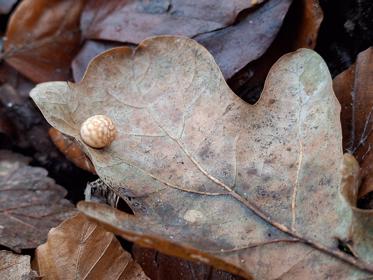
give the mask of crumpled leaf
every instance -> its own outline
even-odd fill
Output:
[[[358,240],[350,240],[352,209],[339,193],[342,177],[341,166],[343,162],[339,114],[340,106],[332,90],[332,81],[325,63],[315,52],[305,49],[284,56],[271,68],[260,101],[253,106],[244,102],[230,90],[212,56],[196,42],[186,38],[164,36],[147,39],[134,51],[128,48],[117,48],[97,56],[90,64],[83,80],[78,84],[62,82],[44,83],[32,90],[31,96],[51,124],[62,132],[77,138],[92,161],[100,178],[129,204],[135,215],[129,215],[106,206],[85,202],[78,206],[84,213],[106,225],[110,229],[143,246],[152,247],[166,253],[190,259],[196,259],[249,278],[253,276],[259,279],[289,278],[294,279],[325,279],[330,275],[345,278],[365,275],[362,270],[373,272],[371,262],[353,246],[356,258],[339,249],[338,244],[348,240],[354,244]],[[111,116],[118,130],[118,137],[109,147],[97,150],[84,145],[79,135],[79,127],[85,119],[98,113]],[[358,232],[362,236],[370,236],[368,230]]]
[[[1,149],[0,151],[0,244],[16,251],[20,251],[20,249],[34,248],[45,241],[49,229],[72,215],[75,211],[74,206],[69,202],[63,198],[67,193],[65,189],[55,183],[51,178],[47,177],[47,171],[42,168],[27,166],[28,159]]]
[[[101,227],[94,223],[88,221],[83,214],[79,214],[61,223],[58,227],[52,229],[49,233],[47,242],[37,248],[36,253],[35,266],[43,279],[101,279],[140,280],[150,279],[144,273],[139,265],[133,261],[131,256],[128,252],[124,251],[119,242],[112,233],[106,231]]]
[[[26,255],[18,255],[11,252],[2,250],[0,253],[0,271],[1,279],[6,280],[23,280],[36,279],[36,273],[31,269],[30,262],[30,256]]]
[[[11,17],[7,28],[6,37],[4,41],[4,52],[2,56],[7,62],[21,73],[30,79],[35,82],[43,82],[53,80],[67,80],[70,76],[70,64],[80,45],[79,19],[84,4],[84,0],[24,0],[16,9]]]
[[[225,27],[234,23],[238,13],[245,9],[252,8],[265,0],[246,1],[244,0],[233,0],[229,1],[221,0],[193,0],[185,1],[181,0],[141,1],[133,1],[121,0],[117,1],[93,0],[89,0],[83,11],[81,22],[82,31],[84,38],[95,39],[118,40],[124,42],[140,43],[141,41],[150,36],[166,34],[173,35],[180,35],[192,37],[196,35]]]
[[[360,163],[362,170],[361,174],[362,184],[359,196],[360,198],[373,190],[373,155],[372,151],[373,147],[373,100],[372,96],[373,90],[373,48],[371,47],[358,55],[357,61],[348,69],[333,79],[333,86],[337,96],[342,106],[341,119],[342,117],[343,143],[344,149],[354,154]]]
[[[271,0],[251,11],[246,15],[239,19],[235,24],[209,32],[183,32],[177,29],[177,26],[167,23],[168,28],[164,29],[158,30],[158,25],[153,24],[143,32],[134,29],[137,25],[129,25],[124,18],[123,11],[129,7],[123,2],[127,2],[130,7],[147,3],[143,5],[156,6],[160,2],[122,1],[90,1],[98,4],[88,6],[82,16],[82,29],[84,30],[86,25],[94,28],[96,22],[100,23],[97,28],[98,31],[95,36],[86,35],[86,37],[96,39],[103,39],[137,44],[149,36],[158,35],[167,35],[171,34],[180,35],[186,35],[195,39],[207,48],[213,55],[225,78],[229,79],[243,67],[252,61],[259,58],[266,50],[275,38],[281,26],[292,0]],[[131,19],[131,23],[137,20],[141,22],[144,20],[144,14],[140,13],[135,13]],[[190,9],[198,14],[207,12],[210,15],[215,15],[214,10],[204,7],[197,12],[192,9]],[[183,7],[194,7],[189,1],[177,1],[177,3],[183,3]],[[156,21],[160,21],[164,14],[152,14]],[[200,4],[194,6],[204,5],[206,2],[211,3],[214,1],[192,1]],[[116,24],[125,24],[119,31],[115,31],[116,25]],[[238,1],[224,1],[225,5],[232,5],[232,3],[238,3]],[[254,5],[263,1],[252,1],[250,5]],[[84,19],[94,17],[94,22]],[[172,1],[172,7],[178,6]],[[216,9],[220,14],[222,9]],[[145,28],[141,24],[140,29]],[[188,26],[183,23],[182,27]],[[251,2],[245,1],[247,5]],[[171,30],[167,29],[171,26]],[[164,1],[163,4],[169,1]]]

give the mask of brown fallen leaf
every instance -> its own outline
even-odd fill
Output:
[[[363,250],[353,247],[355,258],[339,249],[340,242],[360,243],[370,233],[361,229],[351,240],[352,209],[340,194],[342,175],[340,170],[343,160],[339,114],[340,106],[332,90],[332,81],[325,63],[315,52],[305,49],[283,56],[270,70],[260,101],[254,106],[245,103],[230,90],[213,58],[201,45],[190,39],[170,36],[162,36],[144,40],[135,51],[128,48],[116,48],[97,56],[90,64],[83,80],[79,83],[56,82],[40,84],[32,90],[31,96],[51,125],[81,142],[86,153],[91,159],[100,178],[128,203],[135,215],[129,215],[109,207],[92,203],[81,203],[79,208],[85,213],[131,241],[180,257],[202,261],[248,278],[253,276],[259,279],[327,279],[330,274],[336,277],[352,279],[365,276],[365,271],[373,272],[370,244]],[[103,114],[112,118],[117,128],[117,139],[108,147],[96,150],[85,145],[79,135],[80,126],[89,116]]]
[[[135,43],[139,43],[146,38],[150,36],[166,34],[173,35],[181,35],[191,37],[196,35],[225,27],[234,23],[239,12],[245,9],[252,8],[265,0],[248,1],[242,0],[224,1],[226,0],[193,0],[185,1],[181,0],[141,1],[135,1],[119,0],[115,1],[95,0],[89,0],[82,13],[81,26],[84,37],[90,39],[100,39]]]
[[[352,65],[349,69],[338,75],[333,81],[333,86],[337,96],[342,106],[341,119],[342,117],[343,145],[344,149],[354,154],[358,160],[362,169],[361,174],[362,184],[359,195],[360,198],[373,190],[373,154],[371,151],[373,147],[373,120],[372,116],[373,110],[373,83],[372,79],[373,75],[373,48],[371,47],[358,55],[356,63]]]
[[[82,29],[85,30],[85,25],[98,30],[93,32],[94,36],[87,34],[85,38],[102,39],[137,44],[142,40],[150,36],[167,34],[185,35],[193,38],[206,47],[213,55],[221,69],[225,78],[229,79],[243,67],[252,61],[259,58],[266,50],[275,38],[281,26],[292,0],[271,0],[264,3],[243,16],[235,24],[209,32],[183,32],[184,28],[190,25],[183,23],[181,24],[182,30],[179,30],[176,26],[162,20],[164,14],[161,12],[150,15],[156,21],[169,26],[159,30],[157,24],[152,24],[144,29],[144,25],[128,24],[126,20],[123,20],[123,10],[130,8],[124,3],[129,3],[129,7],[145,5],[158,6],[159,2],[143,2],[144,4],[138,1],[91,1],[92,4],[87,5],[82,16]],[[224,9],[210,9],[204,5],[208,3],[222,2],[217,0],[215,1],[191,1],[196,2],[194,6],[188,1],[177,1],[177,3],[172,2],[172,7],[177,7],[178,3],[185,8],[187,7],[197,14],[202,13],[211,16],[219,15]],[[129,22],[144,21],[144,13],[133,13]],[[232,6],[241,1],[223,1],[225,5]],[[125,24],[119,31],[115,31],[117,25]],[[251,5],[255,5],[264,1],[251,1]],[[137,28],[140,28],[144,32],[139,32]],[[93,19],[93,22],[85,18]],[[249,5],[249,1],[244,5]],[[199,9],[201,4],[203,7]],[[166,1],[160,3],[166,3]]]
[[[250,62],[259,58],[268,48],[275,38],[279,31],[285,16],[291,4],[292,0],[271,0],[239,22],[235,25],[214,32],[198,35],[193,38],[207,48],[214,57],[223,74],[225,79],[229,79]]]
[[[88,221],[83,214],[79,214],[61,223],[58,227],[52,229],[49,233],[47,242],[37,248],[34,266],[43,279],[106,279],[135,280],[149,279],[144,273],[139,265],[133,261],[131,256],[128,252],[124,251],[119,242],[112,233],[106,231],[101,227],[94,223]]]
[[[228,273],[220,270],[215,269],[212,267],[200,262],[193,262],[162,254],[154,250],[141,247],[135,244],[132,249],[132,253],[136,262],[138,262],[146,273],[153,280],[175,279],[192,280],[242,280],[243,278]]]
[[[35,82],[41,82],[53,80],[65,80],[70,78],[70,64],[80,45],[79,19],[85,0],[23,0],[12,15],[7,28],[6,37],[4,41],[4,52],[1,57],[21,73],[30,79]]]
[[[87,40],[81,49],[72,62],[71,66],[73,74],[74,81],[79,82],[82,78],[85,71],[91,59],[102,52],[112,48],[117,47],[124,44],[116,42]]]
[[[242,70],[229,80],[228,83],[235,93],[252,104],[256,102],[262,90],[265,79],[272,65],[283,55],[289,52],[295,51],[299,48],[315,48],[320,25],[323,19],[323,13],[318,0],[302,0],[300,1],[294,1],[284,19],[283,24],[276,38],[271,45],[261,57],[245,66]]]
[[[56,184],[51,178],[47,177],[47,171],[41,168],[28,166],[27,163],[28,159],[0,149],[0,244],[9,248],[15,251],[20,251],[20,249],[34,248],[45,241],[49,229],[72,215],[75,211],[74,206],[69,202],[62,198],[67,194],[66,190]]]
[[[0,253],[0,275],[2,280],[24,280],[37,279],[36,273],[31,269],[30,262],[30,256],[26,255],[18,255],[11,252],[2,250]]]
[[[52,141],[56,146],[59,150],[61,152],[71,161],[80,168],[90,172],[96,174],[94,167],[89,159],[84,153],[81,149],[79,145],[70,137],[64,135],[56,129],[50,127],[48,133]]]

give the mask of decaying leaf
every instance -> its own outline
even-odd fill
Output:
[[[30,261],[30,256],[26,255],[18,255],[11,252],[2,250],[0,253],[0,275],[2,280],[24,280],[37,279],[36,276],[37,276],[35,272],[31,270]]]
[[[80,45],[79,19],[84,4],[84,0],[24,0],[16,9],[9,22],[4,43],[4,49],[3,58],[12,66],[24,75],[35,82],[43,82],[53,80],[67,80],[70,76],[70,64]]]
[[[135,261],[138,262],[149,277],[153,280],[175,279],[192,280],[242,280],[242,278],[217,269],[200,262],[193,262],[170,256],[158,252],[154,250],[141,247],[135,244],[132,249],[132,251]]]
[[[61,152],[71,161],[78,167],[90,172],[94,174],[96,173],[94,167],[89,159],[84,153],[81,149],[79,145],[70,137],[64,135],[56,129],[50,127],[48,133],[52,141]]]
[[[131,256],[128,252],[124,251],[119,242],[112,233],[106,231],[101,227],[87,220],[84,215],[79,214],[65,221],[57,227],[52,229],[49,233],[47,242],[36,249],[35,267],[43,279],[96,279],[143,280],[148,279],[139,265],[132,260]]]
[[[333,92],[331,77],[323,60],[314,51],[302,49],[281,58],[269,72],[261,98],[255,106],[247,104],[230,90],[213,58],[201,45],[190,39],[170,36],[148,38],[134,51],[128,48],[116,48],[97,56],[90,64],[83,80],[78,84],[63,82],[43,83],[32,90],[31,96],[52,125],[81,142],[101,178],[107,184],[130,205],[135,215],[126,214],[107,206],[86,202],[78,206],[83,212],[132,241],[173,255],[202,261],[249,278],[266,279],[326,279],[331,275],[337,279],[355,279],[373,271],[370,246],[362,241],[369,238],[369,228],[361,228],[350,237],[353,216],[351,207],[340,194],[343,157],[341,143],[342,139],[339,116],[340,106]],[[109,147],[95,150],[83,144],[79,135],[79,128],[84,120],[95,114],[109,115],[117,126],[118,137]],[[350,242],[354,257],[339,249],[340,242]],[[353,245],[362,242],[368,246],[363,250]]]
[[[293,2],[286,16],[279,32],[271,45],[261,57],[251,62],[247,65],[228,82],[233,91],[245,100],[255,103],[260,94],[266,77],[272,65],[283,55],[289,52],[293,52],[299,48],[314,48],[316,45],[317,37],[321,23],[323,19],[323,12],[317,0],[302,0]]]
[[[362,170],[361,174],[362,178],[362,184],[359,196],[362,197],[373,190],[373,155],[372,151],[373,147],[373,95],[372,97],[373,89],[373,48],[371,47],[358,55],[357,62],[347,70],[337,76],[333,81],[333,86],[337,96],[342,106],[342,110],[341,114],[342,122],[344,149],[353,153],[360,163]]]
[[[233,0],[229,1],[221,0],[193,0],[185,1],[181,0],[141,1],[135,1],[119,0],[115,1],[95,0],[90,0],[85,7],[82,15],[81,26],[85,38],[94,39],[103,39],[117,41],[139,43],[146,38],[150,36],[166,34],[173,35],[180,35],[192,37],[196,35],[225,27],[234,23],[239,12],[245,9],[252,8],[265,0],[246,1],[244,0]]]
[[[206,47],[213,55],[225,78],[229,79],[243,67],[250,62],[260,57],[270,45],[279,31],[292,0],[276,0],[266,1],[263,5],[254,8],[233,24],[223,28],[211,28],[203,22],[198,22],[198,27],[201,23],[204,29],[192,31],[189,29],[196,23],[185,15],[205,18],[216,17],[220,18],[226,11],[235,18],[238,11],[246,6],[250,7],[265,1],[232,1],[210,0],[208,1],[172,1],[171,12],[178,10],[178,6],[186,10],[180,14],[186,13],[182,18],[178,12],[171,16],[167,10],[169,1],[152,1],[148,2],[134,1],[92,1],[86,7],[82,17],[82,30],[86,37],[96,39],[102,39],[137,44],[142,40],[150,36],[175,34],[192,37]],[[182,19],[178,25],[165,21],[164,17],[175,17],[178,21]],[[220,9],[212,9],[205,3],[220,5]],[[127,15],[127,9],[140,11],[140,12]],[[152,20],[150,21],[144,14],[147,9]],[[148,21],[150,24],[132,24],[130,23]],[[228,7],[233,8],[236,12],[229,12]],[[88,28],[94,32],[84,32]],[[221,8],[222,3],[227,9]],[[188,21],[187,25],[184,20]]]
[[[73,205],[63,198],[66,194],[66,190],[56,184],[51,178],[47,177],[47,171],[41,168],[28,166],[27,159],[11,153],[7,151],[0,150],[0,244],[16,251],[26,248],[34,248],[45,241],[49,229],[55,226],[75,212]]]

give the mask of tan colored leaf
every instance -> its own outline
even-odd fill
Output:
[[[342,106],[342,110],[341,114],[342,122],[344,148],[354,154],[360,163],[362,170],[361,174],[362,178],[362,184],[359,196],[361,197],[373,190],[373,152],[372,154],[373,144],[373,94],[373,48],[371,47],[358,55],[357,62],[347,70],[337,76],[333,81],[333,86],[337,96]]]
[[[148,279],[139,265],[132,260],[131,256],[128,252],[124,251],[119,242],[112,233],[106,231],[101,227],[87,220],[84,215],[79,214],[61,223],[58,227],[52,229],[49,233],[47,242],[37,248],[36,253],[35,266],[40,275],[45,279],[104,279],[137,280]]]
[[[190,39],[170,36],[161,36],[146,40],[134,51],[128,48],[117,48],[97,56],[90,64],[83,80],[78,84],[59,82],[39,84],[30,94],[50,123],[58,129],[80,141],[102,180],[128,202],[135,215],[131,216],[108,207],[87,202],[80,205],[80,209],[128,239],[173,255],[199,260],[247,277],[254,276],[259,279],[311,279],[327,279],[330,271],[337,277],[357,277],[365,273],[359,269],[373,272],[373,267],[358,251],[355,258],[339,249],[339,243],[349,240],[352,210],[339,191],[342,178],[341,167],[343,160],[339,114],[340,106],[333,93],[331,77],[323,60],[314,51],[303,49],[284,56],[271,68],[260,101],[254,106],[244,102],[230,90],[213,58],[201,45]],[[93,149],[83,144],[78,133],[84,119],[97,114],[104,114],[112,117],[118,132],[116,140],[106,149]]]
[[[0,244],[16,251],[28,248],[34,248],[45,241],[49,230],[74,213],[75,209],[72,204],[63,198],[67,193],[65,189],[55,183],[51,178],[47,177],[47,171],[42,168],[28,166],[27,161],[24,157],[1,150],[0,157]]]
[[[0,251],[0,275],[2,280],[25,280],[36,279],[36,273],[31,270],[30,261],[30,256],[26,255],[18,255],[8,251]]]
[[[9,22],[4,43],[4,51],[3,58],[11,65],[24,75],[35,82],[41,82],[53,80],[64,80],[69,78],[70,74],[70,64],[80,45],[79,19],[84,4],[84,0],[24,0],[16,9],[12,15]]]

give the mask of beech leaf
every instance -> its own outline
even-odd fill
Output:
[[[35,82],[43,82],[53,80],[65,80],[69,78],[70,74],[70,64],[80,45],[80,36],[79,23],[80,15],[84,5],[84,0],[23,0],[12,15],[9,22],[4,43],[4,52],[2,55],[8,63],[28,78]]]
[[[55,183],[53,179],[49,178],[45,169],[37,167],[32,167],[27,165],[27,159],[19,155],[11,153],[1,149],[0,157],[0,244],[16,251],[22,249],[35,248],[40,244],[45,241],[48,232],[51,228],[70,216],[75,212],[75,208],[69,201],[65,200],[66,190]]]
[[[373,271],[369,242],[369,228],[361,227],[352,237],[353,211],[349,200],[341,195],[340,188],[352,189],[357,185],[354,180],[344,179],[342,171],[348,174],[350,169],[343,169],[342,136],[339,117],[340,106],[332,90],[332,81],[326,65],[319,55],[312,50],[302,49],[282,57],[270,70],[260,99],[256,105],[247,104],[231,91],[213,58],[207,50],[193,40],[181,37],[161,36],[144,40],[136,50],[124,47],[110,50],[98,56],[90,64],[81,83],[56,82],[40,84],[31,91],[31,96],[51,125],[79,141],[94,165],[100,178],[128,203],[135,215],[129,215],[106,206],[87,202],[79,204],[79,208],[91,218],[98,220],[112,230],[141,245],[155,248],[165,253],[202,261],[244,276],[262,279],[312,277],[316,279],[327,279],[332,270],[336,277],[359,277]],[[80,125],[90,116],[103,113],[113,120],[117,128],[117,138],[110,146],[103,149],[93,149],[83,143],[79,135]],[[350,245],[353,256],[339,249],[341,243]],[[365,249],[353,246],[358,243],[366,245]]]
[[[128,252],[124,251],[119,242],[112,233],[106,231],[101,227],[94,223],[88,221],[83,214],[79,214],[61,223],[58,227],[52,229],[49,233],[47,242],[37,248],[36,253],[35,266],[43,279],[101,279],[140,280],[150,279],[144,273],[139,265],[133,261],[131,256]]]

